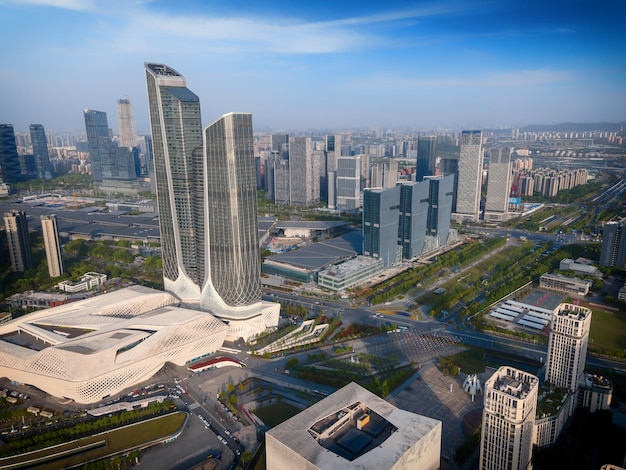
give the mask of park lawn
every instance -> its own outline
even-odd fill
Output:
[[[487,363],[484,359],[486,351],[478,349],[469,349],[447,357],[451,362],[459,366],[461,373],[468,374],[475,374],[484,372]]]
[[[271,428],[283,422],[301,412],[302,410],[290,404],[281,402],[258,408],[253,413],[260,418],[265,424]]]
[[[83,438],[74,443],[57,446],[52,449],[43,449],[29,454],[30,459],[53,454],[57,452],[93,443],[106,439],[106,445],[97,449],[87,451],[82,453],[52,461],[46,464],[40,464],[36,468],[40,470],[52,470],[76,465],[89,460],[101,458],[108,455],[119,453],[132,448],[173,434],[181,428],[186,418],[186,414],[182,412],[178,412],[141,422],[119,429],[114,429],[105,434]],[[20,462],[19,455],[11,459],[7,459],[4,464]]]
[[[624,358],[624,348],[626,348],[626,312],[620,311],[613,312],[597,307],[591,307],[593,312],[591,321],[589,349],[597,353],[610,352],[619,354]]]
[[[508,246],[496,253],[493,253],[480,263],[468,270],[459,272],[451,279],[443,284],[441,287],[447,291],[458,287],[459,279],[463,278],[465,279],[475,275],[482,276],[486,275],[486,268],[489,266],[493,266],[505,259],[510,258],[511,252],[518,248],[515,246]],[[432,305],[437,299],[438,295],[433,292],[429,292],[429,293],[420,298],[418,302],[422,305]]]

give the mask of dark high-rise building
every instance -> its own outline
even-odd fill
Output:
[[[30,124],[30,132],[37,174],[37,178],[42,179],[50,180],[53,176],[49,155],[47,140],[44,127],[40,124]]]
[[[363,196],[363,255],[383,259],[385,267],[390,267],[401,259],[398,247],[399,212],[400,186],[384,190],[380,189],[365,189]]]
[[[84,109],[84,117],[89,149],[90,158],[94,183],[101,183],[103,179],[103,161],[108,162],[110,159],[110,154],[112,149],[106,113],[94,110]]]
[[[289,147],[290,141],[289,134],[273,134],[271,137],[271,148],[272,152],[278,152],[280,158],[287,159],[289,158]]]
[[[429,182],[429,205],[427,223],[426,235],[432,237],[437,237],[436,247],[446,245],[451,226],[450,222],[452,210],[454,191],[454,175],[450,175],[444,176],[440,175],[433,177],[428,177],[424,180]]]
[[[27,220],[27,216],[25,212],[16,210],[12,210],[4,215],[4,219],[8,248],[13,272],[24,272],[34,267],[30,242]]]
[[[1,181],[5,183],[16,183],[22,181],[22,177],[19,158],[18,154],[13,126],[10,124],[0,124],[0,171]]]
[[[199,98],[187,88],[185,78],[167,65],[145,63],[152,135],[163,258],[164,288],[190,304],[194,304],[229,322],[229,338],[250,337],[278,324],[279,305],[261,301],[260,286],[260,261],[257,226],[256,188],[251,114],[227,114],[206,128],[203,141]]]
[[[437,136],[420,136],[418,139],[417,158],[416,167],[416,181],[422,181],[425,176],[434,176],[436,171]]]
[[[401,189],[400,196],[400,214],[399,223],[398,240],[402,250],[402,255],[403,259],[411,259],[422,253],[424,245],[427,228],[429,202],[429,183],[418,182],[416,183],[404,184],[398,185]]]
[[[600,256],[600,265],[608,267],[617,267],[622,269],[626,269],[626,224],[623,220],[619,222],[608,222],[604,225],[603,232],[603,238]]]
[[[84,109],[84,115],[94,182],[103,187],[115,188],[115,185],[121,182],[127,184],[136,181],[137,174],[136,161],[139,153],[131,147],[120,147],[113,141],[111,132],[109,128],[106,113],[99,111]]]

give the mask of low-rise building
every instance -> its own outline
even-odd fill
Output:
[[[597,375],[585,373],[582,378],[579,384],[578,397],[578,406],[589,409],[591,413],[601,410],[608,410],[610,406],[612,398],[612,385],[609,379]]]
[[[584,296],[588,294],[592,285],[592,281],[573,277],[569,277],[556,273],[546,273],[540,276],[540,288],[555,291]]]
[[[32,308],[37,309],[46,308],[50,308],[65,304],[72,300],[70,296],[66,294],[43,292],[27,291],[25,292],[15,294],[7,298],[13,308]],[[11,315],[9,317],[6,321],[11,320]]]
[[[384,269],[384,261],[379,258],[373,258],[362,256],[357,256],[356,258],[330,267],[325,270],[318,273],[318,286],[335,291],[348,289],[363,282],[378,273]]]
[[[68,281],[63,281],[56,285],[57,288],[65,292],[72,293],[86,291],[97,287],[103,284],[107,281],[107,275],[93,272],[88,272],[81,277],[80,281],[76,282]]]
[[[355,383],[350,383],[341,389],[270,430],[266,434],[266,468],[274,470],[290,470],[294,468],[347,470],[369,468],[401,470],[415,469],[434,470],[440,468],[442,422],[399,409]]]
[[[564,271],[570,270],[577,274],[586,275],[590,275],[596,277],[601,277],[601,273],[597,267],[590,265],[592,264],[578,262],[568,258],[566,258],[560,261],[559,270]]]

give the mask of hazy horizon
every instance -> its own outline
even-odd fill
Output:
[[[26,132],[30,123],[39,123],[52,132],[84,130],[83,108],[106,111],[110,127],[117,133],[117,99],[129,97],[134,108],[137,132],[149,132],[144,62],[166,63],[186,77],[188,87],[200,97],[203,123],[208,124],[229,111],[253,112],[255,130],[379,128],[444,129],[522,127],[526,125],[568,122],[626,122],[626,62],[623,58],[625,5],[608,1],[592,10],[586,2],[488,1],[474,4],[458,1],[427,2],[394,0],[382,3],[332,2],[243,1],[237,2],[186,0],[178,2],[138,0],[0,0],[0,25],[5,35],[4,59],[0,67],[0,123],[12,124],[17,131]]]

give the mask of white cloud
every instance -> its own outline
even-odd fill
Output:
[[[359,82],[360,86],[365,87],[396,86],[401,85],[410,86],[440,88],[463,88],[514,87],[535,86],[566,81],[572,76],[569,72],[544,69],[537,70],[502,71],[492,72],[486,72],[479,76],[467,77],[453,77],[449,76],[441,77],[409,78],[387,77],[374,77]]]
[[[0,1],[0,3],[10,3],[24,5],[24,4],[31,5],[49,7],[78,11],[92,11],[96,10],[96,0],[10,0],[6,1]]]

